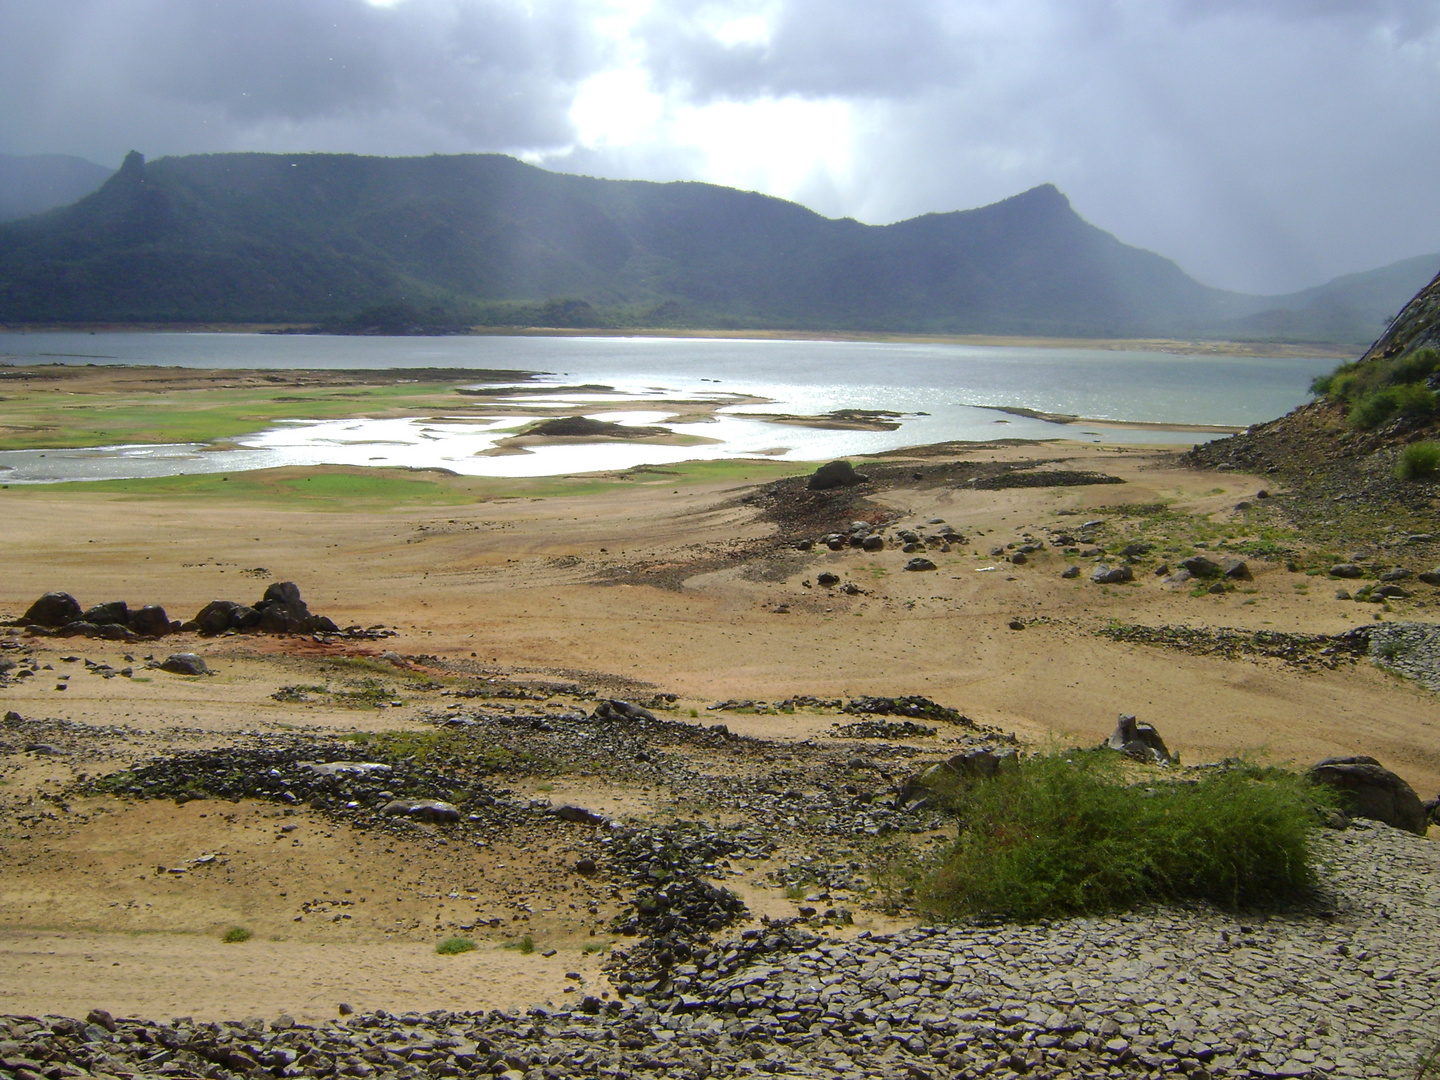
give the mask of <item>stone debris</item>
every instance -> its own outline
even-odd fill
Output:
[[[1203,906],[1019,926],[919,927],[892,935],[829,941],[795,926],[764,925],[695,959],[678,958],[662,988],[614,999],[583,993],[569,1008],[534,1008],[525,1013],[432,1011],[423,1015],[342,1010],[349,1018],[313,1026],[289,1018],[218,1023],[116,1019],[96,1009],[86,1018],[0,1016],[0,1070],[12,1077],[161,1076],[177,1077],[350,1076],[379,1080],[491,1075],[521,1080],[624,1076],[636,1079],[761,1076],[820,1078],[1147,1078],[1392,1078],[1412,1075],[1433,1039],[1434,911],[1440,900],[1440,855],[1428,841],[1364,821],[1317,838],[1327,865],[1325,890],[1308,909],[1273,915],[1231,915]]]

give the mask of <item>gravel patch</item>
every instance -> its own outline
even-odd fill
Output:
[[[92,1075],[149,1077],[340,1076],[400,1078],[500,1075],[512,1080],[558,1080],[564,1076],[704,1079],[711,1076],[1048,1078],[1159,1077],[1391,1078],[1409,1075],[1434,1038],[1439,850],[1429,841],[1362,820],[1318,839],[1327,867],[1323,892],[1305,909],[1278,915],[1234,915],[1199,907],[1021,926],[921,927],[891,936],[827,942],[798,926],[754,930],[696,964],[680,965],[664,990],[619,1001],[581,995],[572,1009],[503,1013],[365,1014],[315,1028],[280,1020],[221,1024],[65,1018],[0,1017],[0,1072],[18,1079]]]

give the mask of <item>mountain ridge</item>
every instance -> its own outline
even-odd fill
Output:
[[[0,322],[334,322],[376,305],[400,304],[474,323],[532,325],[547,312],[566,312],[571,324],[1100,337],[1219,336],[1256,318],[1270,300],[1203,286],[1162,255],[1129,246],[1084,220],[1054,184],[1044,184],[983,208],[925,215],[883,226],[829,218],[785,199],[698,182],[619,181],[550,172],[499,154],[386,158],[328,154],[214,154],[146,160],[133,152],[100,189],[73,204],[0,226]],[[1281,331],[1317,325],[1338,308],[1331,300],[1296,297]],[[1363,317],[1343,310],[1327,333],[1360,341]]]

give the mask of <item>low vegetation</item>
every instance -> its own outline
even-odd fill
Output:
[[[1097,753],[1048,754],[1027,760],[1022,768],[982,783],[957,785],[946,797],[960,824],[959,837],[935,857],[917,891],[921,903],[934,914],[946,918],[991,917],[1027,920],[1114,911],[1156,901],[1205,900],[1230,908],[1283,904],[1300,898],[1315,880],[1310,837],[1317,820],[1314,808],[1323,795],[1295,775],[1243,766],[1179,782],[1165,777],[1130,784],[1113,755]]]
[[[1409,444],[1403,448],[1398,457],[1395,469],[1396,479],[1407,480],[1429,480],[1440,474],[1440,442],[1422,441]]]
[[[1422,348],[1391,359],[1348,363],[1312,382],[1312,391],[1344,406],[1348,420],[1357,428],[1371,430],[1400,417],[1424,420],[1434,417],[1440,402],[1428,382],[1440,369],[1440,352],[1433,348]]]
[[[436,947],[437,954],[444,955],[455,955],[475,950],[477,946],[475,942],[468,938],[457,936],[452,936],[438,943]]]
[[[222,941],[226,943],[242,943],[251,939],[253,935],[252,931],[243,927],[235,926],[228,929],[222,937]]]

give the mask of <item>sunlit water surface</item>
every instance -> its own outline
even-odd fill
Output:
[[[182,444],[0,452],[0,474],[10,484],[129,478],[323,464],[447,469],[459,474],[514,477],[567,474],[691,460],[740,457],[822,460],[953,440],[1070,438],[1109,443],[1191,444],[1209,437],[1195,432],[1054,423],[996,413],[993,407],[1016,407],[1121,422],[1242,426],[1277,417],[1305,400],[1311,378],[1334,367],[1334,359],[1225,357],[1103,350],[850,342],[553,337],[368,338],[240,334],[66,333],[0,333],[0,361],[9,363],[146,364],[199,368],[334,369],[444,368],[517,369],[540,373],[539,382],[556,385],[601,384],[616,393],[518,394],[506,402],[546,409],[573,405],[573,413],[638,426],[663,425],[678,435],[714,440],[688,445],[606,441],[529,447],[527,453],[487,454],[526,422],[523,416],[331,420],[300,417],[218,446]],[[752,413],[824,414],[839,409],[889,410],[902,414],[895,431],[834,430],[773,423]],[[658,403],[677,399],[711,401],[718,407],[710,422],[673,422]],[[747,396],[766,399],[766,404],[736,403]]]

